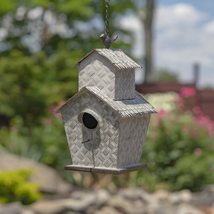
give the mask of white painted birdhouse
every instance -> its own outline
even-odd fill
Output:
[[[65,167],[67,169],[73,170],[101,172],[118,173],[137,169],[141,167],[140,163],[145,137],[150,119],[150,115],[156,111],[140,94],[135,91],[135,69],[141,67],[120,50],[100,49],[96,49],[83,58],[78,64],[80,69],[79,78],[79,92],[66,102],[60,109],[64,123],[68,143],[72,159],[72,164]]]

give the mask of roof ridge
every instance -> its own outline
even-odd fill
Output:
[[[83,57],[78,63],[79,64],[87,58],[92,54],[96,52],[97,53],[101,56],[108,60],[109,62],[119,69],[129,69],[142,68],[142,66],[141,66],[130,57],[126,54],[120,49],[114,49],[116,50],[108,49],[98,49],[98,48],[93,50]]]
[[[94,86],[88,86],[81,88],[79,92],[77,93],[67,101],[64,105],[60,107],[58,111],[61,111],[69,102],[73,102],[84,93],[88,91],[103,102],[113,110],[123,117],[127,117],[135,115],[142,115],[146,113],[156,113],[155,109],[150,103],[145,100],[143,96],[138,96],[140,95],[136,92],[137,96],[138,95],[135,99],[131,100],[120,100],[116,101],[110,98],[103,93],[98,87]]]

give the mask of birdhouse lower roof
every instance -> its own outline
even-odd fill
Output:
[[[121,70],[122,69],[131,69],[140,68],[142,67],[138,64],[128,56],[122,51],[121,50],[103,49],[95,49],[88,54],[82,59],[80,60],[78,64],[79,64],[82,62],[91,55],[95,53],[96,53],[108,60],[109,62],[117,68]]]
[[[75,95],[70,99],[59,109],[60,111],[65,107],[67,103],[73,102],[77,99],[83,94],[87,92],[91,93],[99,99],[100,99],[104,102],[123,117],[127,117],[134,116],[143,115],[147,113],[156,113],[156,111],[154,107],[144,99],[144,97],[140,94],[136,92],[136,96],[135,99],[125,100],[121,100],[117,101],[113,100],[104,94],[102,92],[99,88],[95,87],[84,87]]]

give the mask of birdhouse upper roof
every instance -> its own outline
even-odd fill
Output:
[[[131,69],[140,68],[142,67],[138,64],[128,56],[122,51],[120,50],[102,49],[95,49],[85,56],[84,58],[80,60],[78,64],[79,64],[91,55],[95,53],[96,53],[108,60],[109,62],[119,69]]]
[[[135,99],[117,101],[113,100],[104,94],[102,92],[99,88],[95,87],[84,87],[75,95],[66,102],[59,110],[60,112],[69,102],[69,104],[73,102],[77,99],[83,94],[88,92],[92,94],[103,101],[104,102],[109,106],[123,117],[127,117],[134,116],[142,115],[146,113],[156,113],[155,109],[151,104],[146,101],[142,95],[136,92],[136,96]]]

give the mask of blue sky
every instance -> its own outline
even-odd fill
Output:
[[[155,48],[155,64],[156,70],[163,68],[167,68],[179,75],[181,81],[186,82],[192,81],[193,77],[192,67],[193,63],[197,62],[201,64],[200,86],[209,86],[214,87],[214,0],[189,0],[185,1],[171,0],[157,0],[158,3],[155,18],[155,37],[154,42]],[[133,54],[142,59],[144,49],[143,44],[143,28],[137,16],[131,15],[133,16],[125,17],[123,23],[125,28],[129,29],[134,32],[136,42],[133,46]],[[139,73],[138,78],[139,80]]]
[[[200,86],[210,86],[214,87],[214,0],[191,0],[187,1],[169,0],[158,0],[159,3],[156,16],[156,40],[155,38],[156,46],[156,58],[157,66],[165,67],[169,67],[177,72],[183,81],[191,81],[192,77],[192,69],[191,64],[195,61],[199,62],[201,65]],[[171,22],[164,19],[168,16]],[[163,54],[165,57],[160,56]],[[164,62],[160,62],[161,59]]]
[[[207,13],[211,16],[214,17],[214,1],[212,0],[189,0],[185,1],[179,0],[157,0],[158,4],[165,5],[175,4],[182,3],[190,4],[195,7],[206,13]]]

